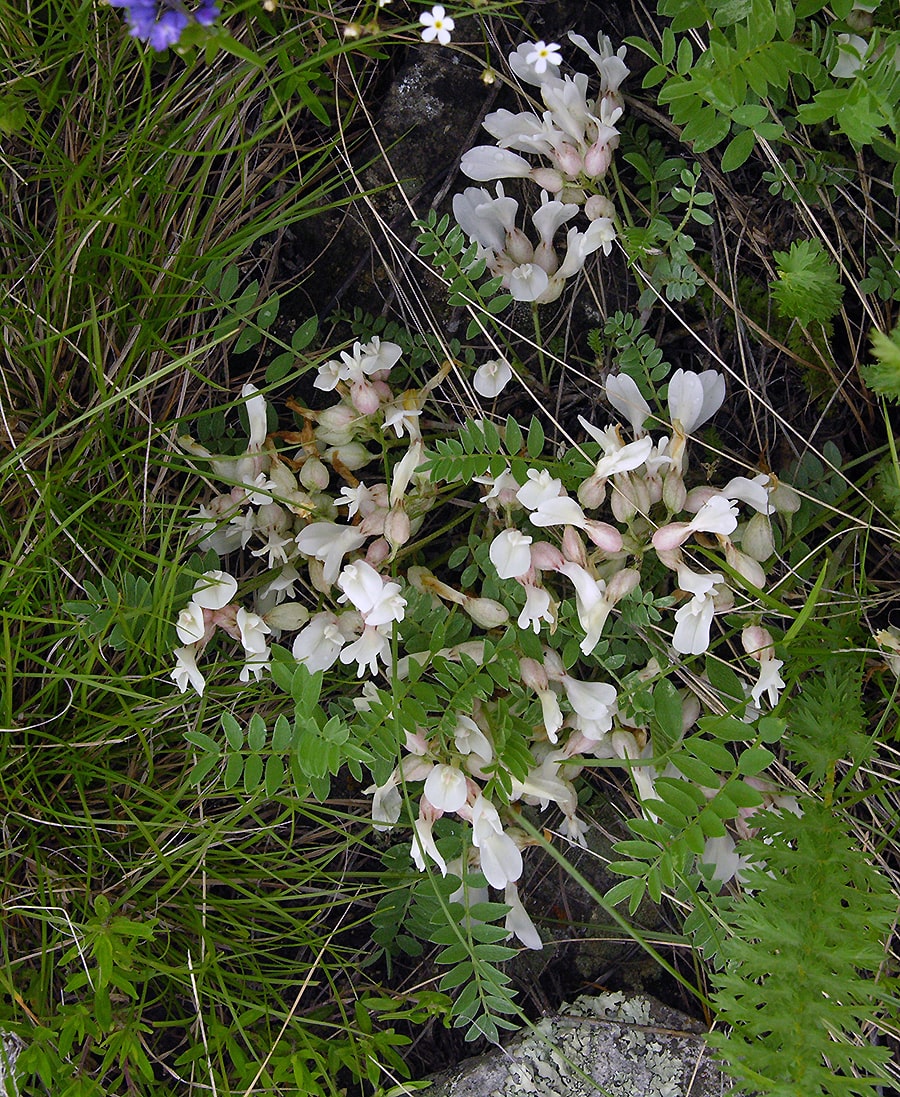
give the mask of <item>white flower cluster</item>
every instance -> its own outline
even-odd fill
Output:
[[[433,501],[429,483],[414,473],[423,458],[418,418],[430,387],[395,394],[386,381],[401,352],[399,345],[374,339],[320,366],[314,386],[321,391],[339,393],[339,402],[319,412],[303,409],[307,426],[297,437],[298,456],[290,459],[267,439],[267,402],[252,384],[243,389],[250,434],[246,451],[237,458],[216,457],[188,437],[179,439],[185,450],[208,460],[215,475],[233,484],[230,491],[215,497],[194,517],[201,547],[223,555],[245,548],[275,574],[255,590],[253,613],[234,602],[238,582],[226,574],[216,587],[202,579],[197,585],[216,591],[216,605],[209,603],[211,594],[201,590],[179,617],[178,634],[186,646],[178,649],[173,677],[183,692],[189,684],[202,693],[204,681],[195,661],[219,627],[243,643],[246,657],[240,680],[259,679],[270,658],[264,635],[295,631],[294,654],[313,670],[326,670],[337,661],[356,665],[359,676],[388,664],[391,623],[402,620],[405,603],[398,586],[377,571],[407,539]],[[394,465],[391,483],[364,483],[354,475],[378,456],[364,444],[387,433],[406,440],[405,453]],[[302,563],[315,590],[328,595],[337,585],[336,608],[313,614],[297,599],[298,587],[307,585],[298,568]],[[344,483],[336,497],[326,491],[335,473]],[[368,542],[365,557],[344,565],[344,559]],[[343,510],[355,524],[337,522]]]
[[[487,115],[483,127],[497,140],[495,145],[481,145],[464,153],[460,166],[463,173],[477,182],[514,178],[529,179],[542,189],[541,206],[530,216],[538,238],[536,246],[517,225],[518,201],[507,195],[498,181],[494,197],[484,187],[471,187],[453,198],[454,217],[468,236],[479,244],[479,254],[516,300],[541,304],[557,300],[568,280],[582,270],[588,256],[601,249],[608,255],[615,237],[613,204],[599,191],[620,138],[616,125],[623,111],[619,86],[629,71],[624,62],[625,47],[614,52],[608,37],[599,36],[599,53],[581,36],[570,32],[569,40],[591,58],[599,76],[600,88],[596,99],[588,96],[589,77],[583,73],[562,77],[556,72],[563,59],[555,43],[522,44],[507,60],[516,77],[538,87],[545,109],[541,114],[500,110]],[[584,231],[572,226],[567,229],[564,256],[559,256],[554,243],[557,232],[575,218],[582,207],[590,222]],[[534,166],[522,153],[543,157],[548,164]]]
[[[547,470],[529,470],[526,483],[518,484],[508,471],[484,482],[491,487],[482,500],[512,523],[517,511],[526,511],[530,528],[562,527],[558,545],[540,540],[511,523],[492,540],[489,556],[501,579],[516,579],[526,594],[518,625],[539,632],[543,621],[555,628],[557,603],[543,584],[543,573],[563,575],[573,585],[578,617],[585,634],[580,648],[586,657],[595,649],[614,604],[636,587],[640,573],[627,565],[631,557],[639,563],[649,550],[677,576],[676,587],[686,600],[676,612],[672,648],[680,655],[699,655],[708,649],[713,617],[734,605],[734,585],[723,574],[685,556],[681,548],[695,536],[707,548],[717,544],[728,566],[752,587],[762,589],[767,581],[763,565],[775,553],[770,518],[776,510],[795,511],[800,501],[792,491],[767,474],[734,477],[720,489],[707,484],[686,490],[687,439],[718,410],[725,396],[724,377],[712,370],[700,374],[678,369],[669,381],[668,404],[673,433],[654,440],[643,429],[652,412],[632,378],[624,374],[611,377],[605,386],[608,401],[630,425],[634,438],[626,442],[620,423],[601,430],[579,417],[583,427],[602,449],[592,474],[579,485],[575,500]],[[623,529],[588,515],[603,504],[611,484],[610,511]],[[765,692],[772,696],[773,669],[767,664]],[[692,516],[689,520],[671,521],[681,510]],[[751,514],[742,522],[738,504],[743,504]],[[662,526],[653,520],[653,510],[661,511]]]
[[[256,564],[252,610],[239,604],[237,578],[218,570],[201,575],[175,626],[181,643],[172,676],[180,690],[205,688],[196,660],[218,630],[243,646],[242,682],[260,678],[270,662],[269,641],[292,632],[292,655],[314,673],[345,665],[364,681],[354,702],[359,711],[369,707],[373,678],[403,679],[414,661],[426,673],[430,652],[403,650],[396,665],[391,651],[397,625],[405,620],[410,586],[437,602],[457,607],[484,631],[508,625],[509,611],[499,601],[454,589],[423,566],[410,566],[399,579],[383,571],[437,501],[437,492],[424,471],[420,415],[430,392],[447,374],[441,370],[424,387],[397,392],[389,380],[402,348],[375,338],[320,365],[313,387],[339,399],[318,412],[289,402],[303,420],[303,429],[268,434],[266,399],[250,384],[241,390],[250,427],[247,448],[238,457],[217,457],[188,437],[180,443],[232,486],[201,509],[196,518],[199,545],[224,555],[246,549]],[[535,632],[556,627],[560,599],[571,587],[586,659],[593,653],[616,606],[638,586],[643,555],[653,552],[673,574],[683,602],[676,612],[672,648],[683,655],[706,651],[714,615],[733,605],[733,582],[705,564],[710,549],[718,545],[731,569],[759,589],[766,583],[763,565],[775,552],[769,520],[775,508],[793,509],[796,496],[769,476],[737,477],[720,489],[707,485],[687,491],[688,437],[717,411],[725,395],[720,374],[677,371],[669,381],[670,434],[654,439],[643,429],[652,412],[633,381],[623,374],[607,381],[608,401],[630,426],[630,441],[619,424],[583,426],[600,445],[601,455],[573,498],[546,468],[529,468],[523,484],[508,472],[485,479],[484,522],[504,526],[491,540],[488,556],[500,579],[518,583],[525,595],[517,627]],[[516,894],[527,837],[504,806],[485,794],[499,761],[493,734],[501,710],[494,698],[476,702],[472,711],[449,714],[454,729],[449,739],[428,726],[406,733],[406,753],[386,784],[372,787],[374,824],[388,828],[400,819],[402,785],[423,781],[411,853],[420,869],[429,858],[442,873],[462,874],[462,866],[446,863],[431,830],[441,815],[454,815],[472,826],[468,866],[478,869],[509,905],[508,929],[531,948],[541,941]],[[587,757],[618,758],[630,765],[641,800],[653,798],[653,775],[647,731],[621,716],[616,686],[568,672],[553,648],[544,646],[539,660],[518,652],[518,676],[525,694],[512,704],[516,716],[539,710],[528,747],[531,760],[523,776],[507,775],[508,801],[561,809],[563,834],[575,842],[585,842],[573,783]],[[746,652],[761,668],[751,701],[775,704],[783,684],[768,632],[751,625],[742,636]],[[474,638],[437,654],[446,660],[485,662],[485,641]],[[693,538],[704,546],[705,557],[694,559],[685,550]],[[697,718],[700,706],[685,705],[687,727]],[[652,658],[645,671],[648,681],[661,671]],[[611,522],[599,516],[608,496]]]

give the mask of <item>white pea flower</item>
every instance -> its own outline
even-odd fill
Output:
[[[729,535],[737,529],[738,519],[737,506],[721,494],[717,493],[708,498],[698,511],[690,523],[681,522],[671,523],[656,530],[652,538],[653,547],[659,552],[671,551],[678,548],[695,532],[713,533],[719,535]]]
[[[472,810],[473,842],[479,852],[481,870],[490,885],[501,890],[521,877],[523,866],[521,851],[510,836],[504,833],[498,812],[492,803],[479,793]]]
[[[512,370],[508,362],[502,359],[496,359],[483,363],[476,371],[473,378],[473,386],[476,392],[481,396],[488,399],[496,397],[506,386],[512,377]]]
[[[552,626],[556,624],[550,595],[544,588],[532,583],[525,583],[523,586],[526,596],[525,604],[517,620],[518,628],[525,629],[531,627],[536,634],[540,633],[541,622],[545,621]]]
[[[532,172],[531,164],[523,157],[509,150],[486,145],[473,147],[461,157],[460,170],[471,179],[481,182],[505,178],[525,178]]]
[[[435,5],[430,12],[425,12],[420,15],[419,21],[423,28],[421,35],[423,42],[430,43],[436,39],[440,45],[448,45],[451,40],[451,33],[455,27],[455,22],[451,17],[447,16],[443,5]]]
[[[598,728],[601,735],[611,729],[613,717],[616,711],[617,690],[609,683],[580,681],[566,674],[561,680],[568,700],[576,714],[583,720]]]
[[[315,522],[307,526],[298,533],[295,538],[298,549],[305,555],[313,557],[322,562],[325,581],[330,585],[334,583],[340,571],[344,555],[360,547],[365,542],[365,535],[361,534],[356,527],[339,525],[331,522]]]
[[[361,678],[367,670],[373,676],[377,674],[379,659],[385,667],[391,666],[390,639],[379,628],[366,625],[361,634],[356,640],[341,649],[339,659],[343,664],[348,665],[353,662],[357,662],[357,676]]]
[[[425,779],[424,794],[428,801],[437,809],[444,812],[457,812],[466,802],[468,794],[467,779],[464,773],[457,767],[443,764],[436,764]]]
[[[773,483],[773,478],[765,473],[758,473],[752,480],[743,476],[736,477],[729,481],[721,490],[721,494],[730,500],[743,502],[750,506],[760,514],[769,515],[773,513],[775,509],[770,500],[770,493]]]
[[[606,397],[612,405],[629,423],[634,434],[639,437],[643,432],[643,424],[652,413],[651,409],[633,378],[625,373],[608,376],[605,386]]]
[[[295,637],[292,648],[294,658],[303,663],[311,673],[330,669],[338,659],[341,650],[351,635],[350,630],[342,626],[343,622],[334,614],[328,611],[323,611],[310,618],[309,622]]]
[[[553,477],[547,469],[536,470],[531,468],[527,472],[527,481],[516,493],[517,500],[530,511],[538,508],[546,501],[551,500],[559,496],[562,490],[562,480]]]
[[[683,435],[690,435],[717,412],[723,403],[725,395],[725,378],[716,371],[708,370],[700,374],[679,369],[672,376],[669,383],[668,402],[671,421]]]
[[[372,811],[373,829],[377,831],[389,831],[399,819],[402,807],[402,796],[397,786],[399,775],[396,770],[384,785],[379,786],[373,785],[363,790],[365,794],[373,794]]]
[[[510,908],[505,920],[505,927],[508,932],[513,935],[525,946],[530,949],[539,950],[543,949],[543,942],[533,922],[524,907],[519,896],[517,887],[515,883],[508,883],[505,888],[504,901]]]
[[[528,262],[514,268],[507,276],[508,289],[514,300],[525,302],[536,302],[547,290],[550,284],[550,278],[546,271],[535,263]]]
[[[411,856],[419,871],[425,871],[426,866],[425,855],[429,856],[439,868],[443,876],[447,875],[447,865],[437,848],[433,835],[434,812],[426,811],[420,805],[420,813],[414,824],[414,834],[411,846]]]
[[[268,657],[268,647],[264,637],[272,631],[269,625],[257,614],[240,607],[236,614],[236,621],[240,634],[242,644],[247,654],[260,654],[265,653]]]
[[[478,760],[486,764],[493,760],[493,748],[487,737],[471,717],[459,714],[454,732],[454,743],[460,754],[465,757],[472,755],[476,756]]]
[[[506,529],[495,537],[490,547],[489,556],[501,579],[515,578],[528,572],[531,567],[530,546],[533,538],[515,529]]]
[[[838,51],[837,58],[834,65],[830,71],[830,75],[839,78],[853,78],[863,66],[869,46],[868,42],[859,35],[844,33],[839,33],[837,37]]]
[[[180,692],[184,693],[190,684],[198,694],[202,697],[205,687],[205,681],[196,664],[196,649],[193,644],[175,649],[174,654],[177,663],[170,674]]]
[[[386,625],[393,621],[403,621],[407,602],[400,594],[401,587],[398,583],[385,581],[381,574],[364,561],[360,560],[344,567],[336,583],[343,593],[338,600],[342,602],[351,602],[362,615],[367,626]]]
[[[264,444],[267,434],[266,399],[252,383],[246,383],[241,390],[241,397],[246,401],[245,408],[248,419],[249,433],[248,452],[258,452]]]
[[[714,596],[714,586],[725,583],[721,573],[701,574],[693,572],[682,564],[678,569],[678,583],[680,588],[693,595],[690,601],[679,608],[675,615],[676,627],[672,642],[674,650],[680,654],[701,654],[708,649],[710,628],[715,611]]]
[[[236,579],[226,572],[215,570],[203,573],[194,585],[193,602],[205,609],[216,610],[221,609],[232,601],[238,587]]]
[[[188,645],[201,641],[205,635],[206,627],[204,619],[203,608],[192,600],[180,613],[176,622],[176,631],[183,644]]]

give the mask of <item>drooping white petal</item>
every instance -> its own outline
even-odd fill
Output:
[[[530,546],[533,538],[515,529],[506,529],[496,536],[490,545],[489,558],[497,570],[500,579],[514,578],[529,571],[531,564]]]
[[[619,414],[624,416],[635,434],[642,432],[644,422],[653,413],[633,378],[625,373],[608,376],[605,386],[606,397]]]
[[[531,164],[521,156],[507,149],[500,149],[495,146],[478,146],[464,153],[460,163],[460,170],[471,179],[478,181],[486,181],[504,178],[527,177],[531,171]]]
[[[224,571],[214,570],[203,573],[194,585],[193,598],[194,603],[206,609],[215,610],[221,609],[232,601],[238,587],[236,579]]]
[[[681,432],[685,435],[691,434],[711,417],[720,408],[725,396],[725,378],[716,371],[709,370],[699,374],[679,368],[669,381],[668,400],[671,422],[680,424]]]
[[[425,782],[424,793],[428,801],[437,809],[446,812],[457,812],[465,803],[468,795],[466,775],[456,767],[444,764],[434,765]]]

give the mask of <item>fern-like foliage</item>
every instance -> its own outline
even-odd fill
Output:
[[[840,309],[843,292],[836,265],[818,240],[794,241],[788,252],[775,251],[774,256],[779,278],[769,285],[777,310],[785,319],[795,319],[805,325],[815,321],[825,324],[831,321]]]
[[[861,366],[863,378],[868,386],[875,392],[894,402],[900,401],[900,325],[888,335],[876,330],[872,334],[872,351],[875,358],[875,362]]]
[[[754,815],[759,836],[741,849],[760,864],[746,873],[747,885],[756,891],[728,910],[729,934],[718,955],[724,967],[713,975],[719,1020],[732,1028],[729,1033],[716,1032],[707,1037],[742,1090],[782,1097],[874,1097],[877,1086],[889,1083],[884,1071],[891,1052],[872,1043],[871,1024],[885,1012],[893,981],[879,976],[884,960],[884,944],[896,916],[894,899],[884,878],[867,862],[848,835],[843,820],[822,802],[807,802],[802,817],[788,812]]]
[[[538,461],[543,451],[546,436],[538,419],[532,418],[525,436],[513,417],[508,417],[501,429],[488,420],[477,422],[469,420],[459,428],[455,437],[437,440],[434,450],[426,450],[425,459],[420,468],[437,481],[470,483],[476,476],[499,476],[506,468],[510,468],[514,477],[524,484],[530,462]]]
[[[833,785],[835,764],[841,759],[851,759],[858,764],[865,761],[872,755],[873,739],[861,730],[865,725],[861,696],[861,676],[858,666],[847,657],[834,656],[822,665],[816,676],[808,679],[793,705],[790,721],[789,749],[804,779],[814,787]]]

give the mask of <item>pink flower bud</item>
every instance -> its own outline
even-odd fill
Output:
[[[583,528],[592,543],[606,552],[615,553],[621,551],[623,544],[622,535],[615,527],[607,523],[588,519]]]
[[[628,473],[617,476],[611,494],[610,505],[614,517],[621,523],[629,523],[637,513],[637,507],[633,498],[632,493],[629,489]]]
[[[652,537],[652,543],[655,550],[659,553],[673,550],[680,547],[688,538],[692,531],[689,523],[677,522],[663,526],[656,530]]]
[[[379,537],[384,535],[385,522],[389,512],[386,508],[378,507],[364,518],[358,527],[358,532],[365,537]]]
[[[566,561],[562,552],[555,546],[548,542],[541,541],[531,545],[531,566],[535,571],[556,570]]]
[[[662,496],[663,501],[670,513],[678,513],[683,509],[687,494],[685,486],[679,471],[673,468],[668,471],[664,479]]]
[[[371,566],[376,568],[391,556],[391,547],[388,541],[384,537],[379,537],[371,542],[367,548],[365,559]]]
[[[357,411],[362,415],[371,415],[378,411],[381,403],[377,389],[366,380],[353,382],[350,394],[351,400]]]
[[[690,513],[695,514],[713,497],[721,493],[717,489],[709,485],[702,485],[691,489],[687,494],[683,505],[683,509]]]
[[[625,568],[619,571],[610,579],[607,585],[606,596],[607,600],[614,605],[636,588],[640,580],[640,574],[637,570]]]
[[[768,559],[773,554],[775,549],[770,520],[766,515],[757,512],[750,519],[744,528],[741,540],[741,548],[747,555],[761,563]]]
[[[577,179],[584,169],[584,162],[581,154],[570,143],[564,143],[553,149],[550,154],[560,171],[570,179]]]
[[[465,611],[476,624],[483,628],[488,629],[501,626],[509,620],[509,614],[505,607],[495,600],[481,597],[471,597],[466,599],[463,607]]]
[[[524,657],[519,660],[521,681],[525,685],[536,692],[549,689],[549,682],[546,669],[534,659]]]
[[[613,152],[611,145],[608,141],[603,143],[596,143],[584,156],[584,170],[589,177],[597,178],[604,176],[608,170],[611,163]]]
[[[563,555],[567,561],[577,564],[585,569],[587,565],[587,558],[584,544],[575,527],[565,526],[561,544]]]
[[[384,521],[384,536],[393,549],[399,548],[409,540],[411,534],[410,519],[405,509],[400,503],[389,510]]]
[[[753,587],[764,589],[766,577],[763,569],[759,563],[746,554],[738,550],[730,539],[726,539],[725,546],[726,562]]]
[[[584,207],[584,211],[589,220],[593,221],[605,217],[611,219],[615,217],[615,207],[611,201],[604,196],[598,195],[591,195],[587,200]]]
[[[555,194],[562,190],[564,185],[564,180],[560,172],[550,168],[540,167],[534,169],[530,172],[530,176],[537,185],[552,194]]]
[[[506,233],[506,253],[513,261],[515,266],[532,262],[534,255],[534,247],[522,230],[516,227]]]
[[[775,654],[772,636],[767,629],[759,625],[748,626],[742,631],[741,638],[743,649],[749,656],[757,661],[774,658]]]
[[[597,509],[604,503],[606,492],[606,478],[602,478],[592,475],[580,484],[577,491],[577,497],[582,506],[587,509]]]
[[[299,473],[299,481],[308,491],[324,491],[329,483],[330,477],[327,467],[317,458],[313,457],[305,461]]]

